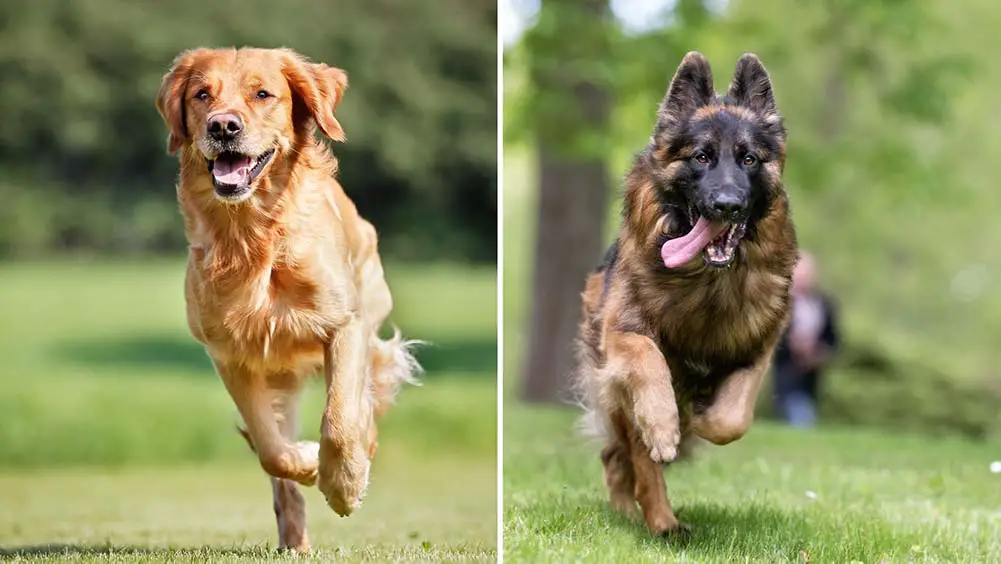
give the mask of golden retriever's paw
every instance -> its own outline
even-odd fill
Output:
[[[311,471],[300,477],[296,481],[304,486],[310,487],[316,484],[318,472],[317,473],[320,447],[318,442],[312,441],[298,441],[295,446],[300,458],[303,462],[303,467],[312,469]]]
[[[311,547],[307,538],[297,543],[287,544],[283,543],[279,545],[278,550],[279,554],[285,555],[286,554],[292,556],[309,554],[311,551]]]
[[[341,517],[349,516],[362,504],[367,488],[371,463],[364,449],[359,445],[352,447],[342,447],[325,442],[320,447],[320,457],[318,487],[324,495],[329,506]]]

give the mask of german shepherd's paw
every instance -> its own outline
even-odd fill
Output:
[[[691,537],[693,529],[690,525],[678,522],[673,526],[656,532],[657,536],[669,542],[683,542],[687,540]]]
[[[643,442],[648,448],[651,459],[657,463],[662,464],[674,461],[678,455],[681,436],[677,411],[664,410],[662,406],[647,408],[641,405],[636,405],[636,423]]]
[[[360,442],[349,445],[336,444],[332,441],[321,441],[319,455],[318,488],[324,495],[328,505],[341,517],[346,517],[353,513],[362,503],[367,489],[371,462]]]

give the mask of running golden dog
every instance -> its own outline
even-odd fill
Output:
[[[391,311],[392,301],[379,256],[375,228],[362,218],[335,178],[338,161],[315,135],[316,129],[332,140],[345,141],[344,132],[334,113],[348,86],[345,71],[311,61],[288,49],[196,49],[180,54],[163,80],[156,106],[169,129],[168,153],[178,153],[180,174],[177,192],[190,247],[185,287],[189,328],[206,350],[245,423],[241,431],[271,479],[281,548],[309,551],[304,501],[297,485],[317,485],[332,509],[343,517],[352,513],[363,500],[377,443],[376,419],[386,410],[402,383],[412,381],[419,367],[398,332],[392,340],[382,340],[378,333]],[[319,443],[298,440],[298,398],[308,376],[322,369],[327,395]]]

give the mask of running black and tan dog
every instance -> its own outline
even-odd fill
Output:
[[[577,377],[591,416],[606,440],[601,456],[612,506],[631,517],[637,516],[637,501],[649,530],[656,535],[689,530],[674,515],[665,488],[662,464],[671,462],[696,436],[721,446],[743,437],[752,422],[756,397],[780,335],[788,319],[790,278],[797,258],[796,237],[782,180],[787,132],[776,106],[769,75],[757,57],[748,53],[740,58],[727,94],[721,97],[714,91],[709,63],[702,54],[693,51],[684,57],[661,104],[649,146],[639,154],[626,180],[622,227],[600,268],[589,276],[583,296],[583,314],[579,334],[579,369]]]

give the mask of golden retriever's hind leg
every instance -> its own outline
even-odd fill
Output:
[[[279,538],[279,548],[299,553],[309,552],[310,546],[307,532],[306,505],[299,486],[295,481],[272,477],[273,505],[276,518]],[[283,436],[291,442],[295,443],[299,435],[298,409],[302,390],[300,381],[292,378],[293,387],[286,389],[277,390],[273,402],[273,408]]]
[[[279,548],[301,553],[309,552],[310,548],[306,524],[306,508],[305,501],[296,482],[272,477],[271,480],[273,492],[273,506],[278,528],[279,542]]]

